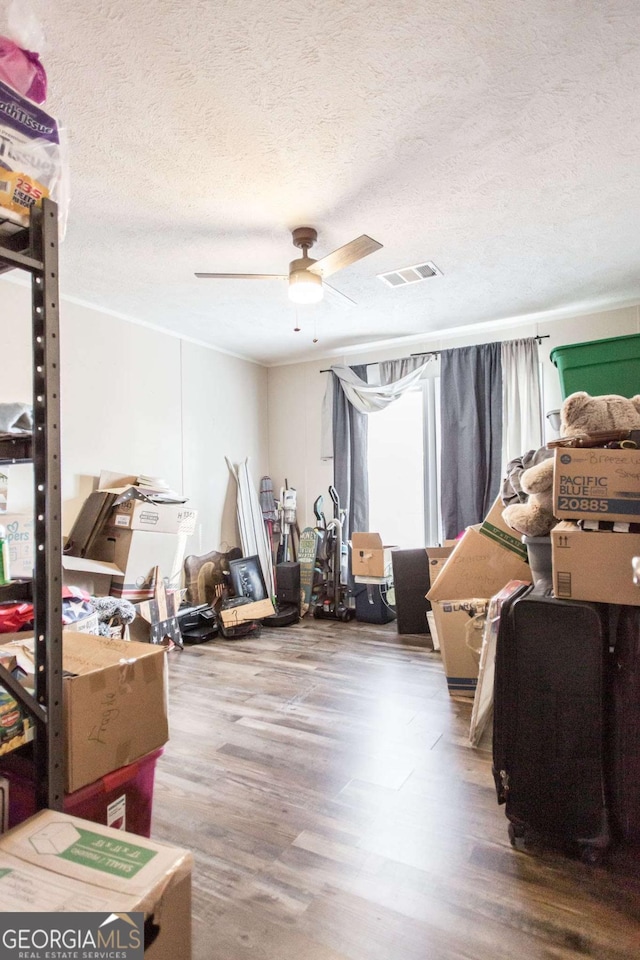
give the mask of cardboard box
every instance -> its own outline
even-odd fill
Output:
[[[477,684],[479,665],[479,657],[470,634],[481,633],[489,600],[473,598],[451,601],[435,601],[432,607],[449,693],[473,698]]]
[[[98,490],[91,493],[84,502],[75,520],[67,538],[64,549],[65,554],[82,558],[93,556],[92,549],[97,537],[103,528],[109,515],[116,498],[115,494],[105,491]]]
[[[438,575],[426,596],[430,601],[457,600],[470,596],[492,596],[500,591],[509,580],[517,579],[531,582],[531,573],[528,563],[522,558],[521,553],[506,548],[492,537],[480,532],[480,526],[467,529]]]
[[[192,535],[195,531],[197,511],[186,507],[181,504],[157,504],[134,496],[122,502],[115,504],[109,513],[106,523],[106,527],[135,530],[145,530],[158,533],[168,533]]]
[[[168,739],[167,668],[164,648],[148,644],[123,641],[65,631],[63,635],[63,670],[64,751],[66,762],[66,792],[71,793],[109,773],[131,763],[165,744]],[[0,653],[21,649],[32,654],[33,638],[26,638],[0,647]]]
[[[112,577],[121,576],[123,572],[115,564],[62,554],[62,562],[63,584],[67,586],[77,587],[96,597],[110,596]]]
[[[134,602],[153,598],[155,584],[153,571],[158,566],[167,586],[176,589],[181,586],[182,571],[187,539],[186,534],[151,533],[147,531],[104,528],[97,538],[92,549],[91,559],[100,560],[115,564],[123,573],[112,578],[111,594]]]
[[[391,546],[383,546],[379,533],[361,532],[354,532],[351,537],[352,557],[352,573],[357,576],[368,577],[385,577],[390,575],[391,567]]]
[[[554,471],[554,515],[560,519],[600,519],[612,521],[640,522],[640,449],[566,448],[559,448],[555,450]]]
[[[231,608],[218,610],[218,615],[224,625],[230,627],[236,626],[247,621],[258,620],[271,616],[276,612],[273,604],[270,598]]]
[[[429,574],[430,580],[430,586],[434,584],[437,577],[453,551],[454,546],[444,546],[442,547],[427,547],[426,551],[428,559]]]
[[[551,530],[554,595],[559,598],[640,606],[640,587],[633,583],[632,559],[640,555],[640,534],[604,531],[584,531],[574,523],[563,521]]]
[[[518,557],[525,563],[528,563],[528,554],[526,546],[522,541],[522,536],[507,525],[502,516],[504,506],[499,495],[494,502],[491,509],[481,525],[479,531],[482,536],[486,537]]]
[[[113,915],[143,912],[149,928],[158,934],[144,952],[144,960],[190,960],[192,955],[191,936],[191,890],[192,856],[188,851],[61,813],[44,810],[0,838],[0,896],[4,912],[46,912],[56,916],[56,928],[64,930],[64,914],[76,911],[105,914],[96,923],[96,927],[109,917],[111,923],[120,924],[123,938],[130,927],[125,920]],[[104,950],[104,956],[125,955],[113,950]],[[55,951],[47,955],[64,955]]]
[[[32,578],[34,566],[34,520],[32,514],[7,514],[2,515],[1,524],[6,527],[9,552],[10,576],[15,579]]]

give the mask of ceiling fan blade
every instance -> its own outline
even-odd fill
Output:
[[[328,276],[371,254],[382,247],[383,245],[366,235],[362,235],[315,262],[308,270],[313,273],[324,277]]]
[[[194,275],[199,278],[247,279],[256,279],[260,280],[269,279],[276,279],[283,280],[288,279],[288,275],[247,274],[227,273],[214,273],[196,272]]]
[[[325,281],[323,281],[323,287],[326,288],[329,293],[330,298],[334,299],[342,304],[347,303],[349,306],[356,305],[356,301],[355,301]]]

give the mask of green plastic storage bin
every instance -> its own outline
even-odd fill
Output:
[[[576,391],[584,391],[593,396],[608,394],[616,394],[629,398],[640,393],[640,334],[631,335],[557,347],[551,351],[550,358],[558,369],[563,399]]]

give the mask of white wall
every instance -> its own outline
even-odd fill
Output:
[[[161,476],[176,489],[183,492],[199,512],[199,526],[187,550],[196,554],[238,543],[235,516],[235,484],[230,478],[224,455],[237,462],[249,455],[256,480],[268,470],[267,417],[267,369],[78,304],[61,302],[61,417],[63,532],[67,534],[84,498],[95,488],[102,468]],[[0,338],[3,360],[0,382],[0,401],[31,400],[31,317],[29,288],[4,280],[0,282]],[[24,484],[25,468],[11,468],[14,479]]]
[[[479,343],[549,334],[549,339],[542,340],[539,351],[543,366],[544,409],[548,411],[561,406],[560,384],[557,369],[549,359],[552,349],[557,346],[636,333],[640,332],[640,306],[626,308],[588,315],[579,315],[556,319],[486,324],[454,335],[429,337],[387,349],[320,358],[311,362],[269,368],[269,457],[271,473],[276,489],[286,477],[298,491],[298,517],[301,527],[313,523],[313,501],[322,492],[327,503],[327,488],[332,481],[333,471],[332,461],[321,461],[320,456],[321,407],[327,375],[318,372],[334,363],[356,364],[397,358],[424,351],[444,349]]]

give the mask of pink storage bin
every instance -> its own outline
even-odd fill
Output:
[[[109,774],[71,794],[65,794],[63,811],[86,820],[124,830],[146,837],[150,836],[151,826],[155,769],[158,758],[163,754],[163,748],[159,748],[136,761]],[[15,754],[5,757],[0,765],[0,774],[9,779],[9,828],[23,822],[36,812],[36,805],[32,763],[24,757]]]

